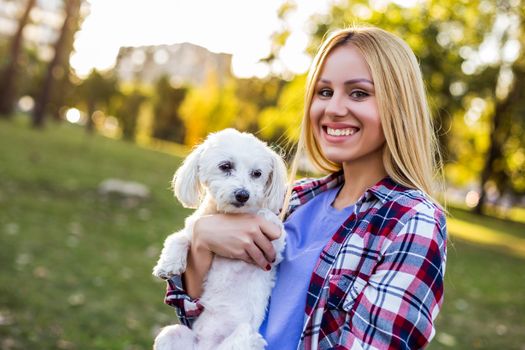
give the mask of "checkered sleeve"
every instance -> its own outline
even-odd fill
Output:
[[[420,349],[425,347],[435,334],[434,323],[443,301],[443,289],[446,255],[446,228],[444,215],[441,210],[426,203],[421,203],[407,213],[412,216],[407,220],[402,229],[389,239],[382,251],[382,256],[368,282],[354,287],[360,290],[351,291],[352,300],[347,303],[348,311],[337,349]]]
[[[181,275],[175,275],[167,281],[167,289],[165,299],[165,303],[175,308],[176,309],[176,313],[181,323],[191,328],[194,322],[203,310],[203,307],[199,300],[191,298],[187,293],[184,287]]]

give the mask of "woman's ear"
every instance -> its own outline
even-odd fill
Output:
[[[199,180],[199,161],[204,149],[204,144],[201,144],[187,156],[183,163],[175,173],[172,182],[174,193],[178,200],[187,208],[195,208],[198,206],[203,194],[203,188]]]
[[[286,192],[287,180],[287,170],[286,165],[281,156],[272,150],[271,149],[272,157],[272,170],[266,184],[265,197],[265,207],[277,214],[282,208]]]

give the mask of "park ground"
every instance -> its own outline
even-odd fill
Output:
[[[175,155],[96,135],[86,135],[82,129],[68,124],[52,125],[41,131],[30,129],[24,120],[0,123],[0,349],[150,349],[155,334],[161,326],[174,322],[176,318],[172,309],[163,304],[164,284],[150,275],[166,235],[181,227],[183,220],[190,212],[179,205],[170,192],[170,179],[181,158]],[[436,326],[437,334],[429,349],[525,349],[525,300],[523,292],[525,277],[525,224],[488,217],[480,217],[463,210],[450,207],[448,255],[445,302]],[[150,188],[151,196],[144,200],[132,200],[116,196],[101,195],[96,188],[108,177],[141,182]]]

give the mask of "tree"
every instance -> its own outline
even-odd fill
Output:
[[[312,38],[309,52],[314,53],[327,31],[345,27],[349,24],[363,21],[395,33],[404,39],[414,51],[420,63],[427,89],[441,148],[445,156],[446,168],[456,174],[460,168],[463,182],[475,182],[479,176],[482,190],[478,213],[483,205],[487,183],[494,183],[501,194],[505,190],[515,193],[525,193],[524,175],[525,155],[523,136],[525,97],[517,92],[525,90],[522,83],[524,78],[520,71],[524,64],[522,59],[507,59],[503,57],[509,45],[524,54],[523,1],[480,1],[460,2],[449,0],[431,0],[418,3],[411,7],[404,7],[392,2],[372,2],[356,0],[335,2],[327,14],[312,17]],[[507,92],[498,97],[495,91],[501,91],[505,81]],[[446,176],[450,182],[457,183],[457,176]],[[273,55],[278,60],[279,53],[274,46]],[[514,84],[508,84],[509,75],[513,77]],[[475,111],[482,101],[483,110]]]
[[[306,75],[298,75],[282,89],[282,92],[274,105],[266,108],[262,111],[259,120],[259,127],[264,138],[272,143],[277,143],[284,147],[291,142],[297,142],[299,136],[300,122],[302,118],[304,106],[304,97],[306,81]]]
[[[212,73],[208,76],[206,83],[202,87],[190,89],[180,108],[181,117],[184,122],[186,131],[185,140],[185,144],[191,146],[199,143],[209,132],[213,132],[227,127],[231,127],[235,126],[235,121],[239,115],[239,104],[235,94],[235,80],[230,80],[224,84],[220,84],[216,75]]]
[[[98,109],[102,109],[109,110],[109,102],[112,97],[117,94],[117,80],[113,75],[109,74],[103,75],[95,69],[93,69],[85,80],[77,87],[78,96],[86,106],[88,118],[86,125],[86,131],[91,134],[94,130],[94,125],[93,114]]]
[[[184,123],[181,117],[179,109],[185,98],[188,90],[186,87],[174,87],[171,85],[168,77],[164,76],[159,79],[155,86],[154,118],[153,133],[153,137],[183,144],[185,140],[186,131]]]
[[[17,89],[17,84],[16,84],[19,67],[19,62],[22,48],[23,38],[23,33],[26,26],[29,22],[31,11],[35,5],[36,0],[28,0],[23,13],[19,20],[17,29],[11,41],[10,49],[7,58],[7,62],[1,74],[0,87],[0,115],[8,116],[12,114],[14,105],[14,101]]]
[[[142,106],[147,101],[147,95],[141,91],[136,85],[131,92],[118,94],[116,99],[118,104],[115,110],[115,115],[119,122],[122,133],[122,137],[126,140],[133,141],[136,135],[138,120]]]
[[[33,112],[33,126],[41,129],[44,125],[45,118],[54,89],[58,86],[65,86],[62,79],[68,79],[69,75],[69,57],[72,51],[74,35],[79,28],[80,22],[80,11],[83,0],[64,0],[65,12],[64,21],[57,40],[54,47],[54,55],[48,66],[40,92],[35,102],[35,108]],[[63,91],[57,94],[59,97]],[[57,109],[61,107],[57,105]]]
[[[242,79],[237,79],[235,93],[239,103],[239,107],[238,116],[235,121],[235,127],[241,130],[253,132],[263,131],[262,135],[265,136],[264,130],[271,126],[260,122],[261,114],[263,110],[276,105],[286,82],[279,78],[270,76],[263,79],[254,78]]]
[[[512,79],[508,91],[502,92],[503,98],[497,98],[497,86],[493,91],[493,99],[495,103],[494,111],[490,125],[489,145],[487,150],[485,163],[480,175],[480,192],[479,201],[473,210],[478,214],[484,214],[487,194],[487,188],[491,181],[500,193],[508,192],[525,194],[525,161],[524,156],[525,142],[522,137],[525,124],[525,52],[522,44],[520,53],[517,59],[513,61],[508,70]],[[504,7],[501,12],[514,13],[519,24],[518,37],[518,42],[523,43],[525,38],[525,27],[523,23],[525,19],[525,11],[521,6],[517,8],[511,7]],[[516,129],[521,131],[521,137],[512,132]],[[514,165],[512,155],[517,154],[523,155],[514,158]],[[502,71],[509,67],[502,66]],[[513,171],[513,167],[518,171]]]

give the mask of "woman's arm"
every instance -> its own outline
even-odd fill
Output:
[[[202,293],[202,285],[205,277],[211,266],[213,254],[210,250],[197,243],[193,240],[188,252],[186,272],[183,275],[184,284],[188,295],[193,299],[199,298]]]
[[[280,228],[256,215],[242,214],[216,214],[201,217],[195,222],[192,242],[189,250],[187,268],[184,274],[184,280],[187,292],[193,298],[198,298],[202,293],[202,287],[203,281],[210,268],[214,254],[233,259],[239,259],[256,265],[265,270],[269,270],[276,254],[270,241],[280,237]]]
[[[257,265],[265,270],[275,258],[275,252],[271,243],[272,240],[279,238],[281,232],[279,227],[256,215],[246,214],[214,214],[199,218],[194,224],[192,240],[188,254],[186,270],[183,275],[174,276],[168,280],[165,302],[169,305],[174,307],[181,322],[190,327],[195,319],[199,316],[203,309],[198,299],[201,295],[203,282],[210,268],[214,254],[233,259],[240,259]]]

